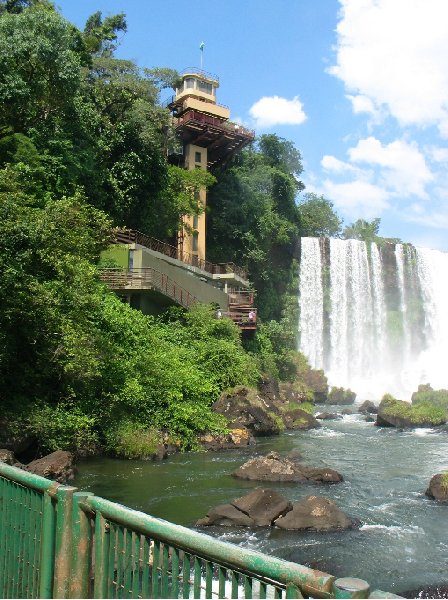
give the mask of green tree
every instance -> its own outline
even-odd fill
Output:
[[[257,304],[261,318],[269,320],[280,318],[285,308],[285,295],[294,283],[293,259],[298,245],[300,217],[295,198],[304,185],[297,179],[302,169],[299,153],[291,143],[274,135],[262,136],[255,147],[247,149],[235,158],[231,166],[216,173],[218,182],[211,190],[208,197],[209,214],[207,240],[210,259],[216,262],[223,262],[231,260],[247,269],[252,283],[257,291]]]
[[[367,242],[373,242],[377,241],[381,219],[380,218],[376,218],[369,222],[363,219],[359,219],[350,225],[345,227],[343,233],[343,237],[346,239],[355,239]]]
[[[298,207],[300,215],[300,228],[302,237],[340,237],[342,229],[342,220],[334,210],[332,202],[323,197],[313,193],[307,193],[299,203]]]

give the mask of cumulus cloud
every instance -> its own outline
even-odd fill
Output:
[[[321,163],[322,167],[326,170],[338,173],[350,172],[354,170],[354,167],[348,163],[340,160],[333,156],[329,155],[326,155],[322,158]]]
[[[414,195],[420,197],[427,197],[425,186],[433,180],[433,175],[427,165],[424,156],[415,142],[410,143],[400,140],[396,140],[388,144],[383,145],[381,141],[372,136],[359,141],[357,145],[349,150],[350,161],[357,163],[365,163],[371,166],[380,166],[379,178],[383,186],[402,196]]]
[[[253,104],[249,111],[250,115],[255,121],[256,127],[263,128],[268,128],[277,125],[298,125],[304,122],[307,118],[303,109],[303,105],[298,96],[295,97],[291,100],[277,96],[265,96]]]
[[[390,194],[382,188],[366,181],[357,180],[340,184],[330,180],[323,181],[323,194],[334,202],[335,206],[341,210],[344,214],[350,218],[356,218],[361,217],[367,219],[371,219],[376,217],[389,207],[389,198]]]
[[[376,114],[385,109],[403,125],[438,126],[441,134],[448,137],[448,2],[443,0],[341,0],[341,12],[337,30],[337,62],[329,71],[344,82],[348,91],[354,94],[351,98],[354,111]]]

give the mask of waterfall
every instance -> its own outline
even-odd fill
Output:
[[[401,244],[386,244],[380,247],[376,244],[353,240],[302,238],[301,249],[299,302],[300,310],[299,333],[299,348],[308,358],[313,368],[324,368],[330,385],[353,389],[360,399],[378,399],[388,392],[399,398],[408,400],[420,383],[430,383],[434,388],[448,387],[448,370],[445,365],[448,348],[448,281],[444,274],[448,272],[448,254]]]

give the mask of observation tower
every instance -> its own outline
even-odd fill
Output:
[[[182,84],[176,89],[176,93],[167,104],[173,115],[173,123],[176,134],[176,143],[169,152],[170,163],[189,169],[212,170],[230,159],[232,155],[254,140],[255,132],[230,121],[230,112],[229,107],[216,103],[216,91],[219,86],[219,80],[217,76],[195,68],[188,68],[181,74]],[[206,260],[206,189],[202,188],[196,195],[201,214],[185,218],[185,225],[178,234],[177,244],[179,253],[185,253],[195,256],[200,260]]]

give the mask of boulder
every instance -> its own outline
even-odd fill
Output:
[[[314,395],[305,383],[300,381],[293,382],[295,383],[288,382],[284,382],[279,384],[280,393],[280,397],[284,403],[294,402],[298,404],[306,402],[314,402]]]
[[[302,377],[305,384],[312,390],[314,397],[314,401],[317,403],[325,403],[328,398],[328,381],[325,375],[323,370],[307,369],[302,373]]]
[[[351,408],[345,407],[339,412],[343,415],[350,415],[354,414],[354,410]]]
[[[256,457],[249,460],[231,474],[235,477],[248,480],[283,482],[305,482],[307,479],[303,474],[296,463],[286,458],[281,458],[279,454],[275,452],[271,452],[266,456]]]
[[[386,394],[381,401],[378,410],[376,424],[377,426],[402,428],[417,427],[430,427],[444,424],[447,420],[445,413],[437,409],[431,409],[423,411],[420,407],[413,407],[410,403],[393,398],[390,394]]]
[[[40,459],[35,460],[28,464],[21,467],[26,470],[37,475],[63,483],[73,479],[75,474],[74,457],[72,453],[58,450]]]
[[[245,447],[256,444],[256,441],[247,427],[234,425],[230,427],[231,431],[227,434],[206,433],[199,436],[198,441],[201,446],[206,450],[210,450],[215,451],[222,450]]]
[[[271,402],[263,397],[254,389],[243,386],[239,386],[230,392],[224,393],[221,397],[213,406],[214,411],[225,416],[228,420],[229,426],[233,426],[241,429],[246,428],[255,436],[262,436],[278,434],[284,429],[283,422],[278,413],[278,408]]]
[[[314,415],[316,419],[321,420],[331,420],[342,419],[342,415],[341,415],[337,413],[321,412],[323,413],[318,413]]]
[[[272,490],[257,488],[248,494],[232,502],[233,505],[254,520],[256,526],[270,526],[278,518],[288,513],[292,508],[292,503],[281,495]]]
[[[433,499],[448,503],[448,472],[444,472],[446,473],[437,474],[432,477],[429,484],[428,488],[425,493],[429,497]]]
[[[324,531],[334,531],[350,529],[360,525],[358,522],[344,514],[336,505],[332,500],[323,497],[313,496],[308,496],[300,502],[294,504],[292,510],[275,521],[275,526],[284,529]]]
[[[330,483],[338,483],[343,481],[343,476],[335,470],[328,468],[311,468],[300,465],[300,469],[307,480],[315,482]]]
[[[328,399],[326,403],[334,405],[349,405],[353,404],[356,398],[356,393],[351,391],[350,389],[345,389],[341,387],[332,387],[328,395]]]
[[[305,411],[299,409],[295,409],[283,413],[283,420],[287,429],[300,430],[305,430],[322,427],[321,425],[314,416]]]
[[[233,501],[232,503],[221,505],[212,509],[208,512],[206,517],[197,521],[196,526],[209,526],[213,525],[230,526],[244,526],[248,527],[261,526],[269,526],[280,516],[284,515],[292,508],[292,504],[285,498],[274,491],[257,488],[244,496]]]
[[[364,414],[377,414],[378,412],[378,408],[375,404],[375,403],[369,400],[366,400],[359,406],[358,411],[359,413]]]
[[[329,483],[337,483],[343,481],[343,477],[336,470],[325,468],[313,468],[307,467],[287,458],[282,458],[277,452],[271,452],[266,456],[256,457],[249,460],[231,474],[236,477],[248,480],[279,482],[298,482],[303,483],[307,481]]]
[[[7,449],[0,449],[0,461],[1,461],[9,465],[12,465],[16,466],[20,465],[12,451]]]
[[[196,522],[196,526],[210,526],[214,525],[225,526],[236,526],[255,527],[255,522],[249,516],[231,504],[224,504],[211,509],[205,518],[201,519]]]

